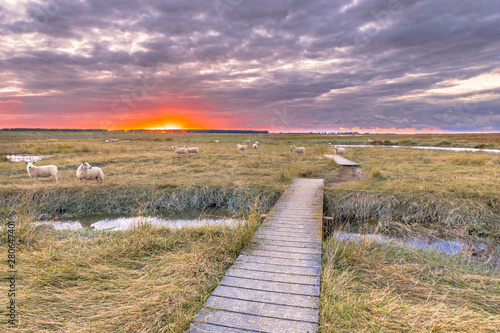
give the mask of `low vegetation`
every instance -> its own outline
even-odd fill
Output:
[[[16,301],[18,305],[19,326],[9,332],[183,332],[197,313],[239,253],[250,241],[260,220],[260,214],[253,210],[244,215],[245,224],[233,228],[218,226],[173,230],[145,225],[126,231],[107,232],[88,229],[77,231],[57,231],[31,223],[32,218],[29,207],[24,207],[18,215],[17,223],[19,235],[17,272],[19,277]],[[0,301],[7,305],[5,284],[2,283]],[[6,248],[1,246],[0,256],[6,257]],[[1,234],[2,242],[5,245],[5,235]]]
[[[480,238],[496,244],[500,241],[500,190],[498,186],[500,155],[379,148],[347,148],[344,156],[361,164],[361,168],[340,168],[333,161],[324,159],[321,154],[333,153],[327,142],[344,141],[364,143],[370,138],[385,144],[500,147],[500,135],[392,136],[335,137],[322,135],[266,135],[244,136],[228,135],[100,133],[10,133],[0,132],[0,216],[2,223],[16,218],[20,238],[18,271],[22,272],[18,301],[21,306],[19,332],[71,332],[84,330],[92,332],[183,332],[239,252],[249,241],[261,213],[267,213],[294,177],[325,178],[325,215],[335,218],[332,227],[354,227],[358,230],[402,236],[422,234],[440,237]],[[498,274],[470,263],[466,257],[440,255],[427,251],[415,251],[382,244],[341,242],[327,237],[324,244],[321,326],[322,332],[402,332],[487,332],[499,326],[498,296],[500,285]],[[129,231],[107,232],[87,229],[79,231],[57,231],[37,226],[32,222],[62,216],[100,214],[152,215],[200,209],[217,208],[245,219],[250,224],[236,228],[216,227],[172,231],[145,225]],[[23,153],[50,155],[36,165],[57,164],[59,183],[43,178],[36,186],[26,172],[26,164],[7,161],[3,156]],[[103,183],[80,183],[76,178],[76,169],[83,161],[101,167],[106,176]],[[200,155],[179,158],[170,148],[174,145],[181,147],[186,145],[200,147]],[[260,142],[259,148],[239,152],[235,145],[248,139]],[[306,147],[306,156],[292,153],[291,144]],[[6,256],[5,235],[1,235],[0,256]]]
[[[376,243],[370,241],[352,242],[329,238],[323,243],[322,288],[320,307],[320,332],[497,332],[500,325],[500,276],[470,262],[468,258],[462,255],[446,255],[426,250],[414,250],[396,245]]]

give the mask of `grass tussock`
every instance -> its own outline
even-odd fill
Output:
[[[496,199],[481,201],[470,199],[456,199],[452,202],[446,197],[434,194],[422,195],[387,194],[383,193],[364,193],[349,191],[327,190],[324,197],[325,205],[325,215],[332,217],[339,223],[346,223],[358,225],[369,224],[377,228],[378,232],[387,232],[401,236],[406,236],[413,231],[425,228],[432,229],[435,234],[441,237],[458,237],[467,238],[471,235],[489,238],[492,234],[496,241],[500,240],[500,201]]]
[[[17,221],[19,236],[18,254],[19,262],[17,266],[19,277],[16,301],[19,306],[19,326],[9,331],[17,332],[183,332],[199,310],[239,253],[249,242],[260,220],[260,214],[254,209],[245,216],[247,223],[235,228],[215,226],[174,230],[153,227],[146,224],[127,231],[106,232],[87,229],[76,231],[57,231],[27,223],[30,217],[19,217]],[[6,256],[6,248],[0,247],[0,255]],[[7,304],[6,293],[1,292],[3,303]]]
[[[395,245],[375,243],[370,241],[352,242],[339,241],[331,238],[324,242],[322,278],[322,289],[320,305],[320,332],[497,332],[500,325],[500,311],[498,295],[500,295],[500,277],[491,272],[472,265],[463,256],[449,256],[423,250],[416,251]]]
[[[169,186],[152,188],[144,187],[108,187],[96,184],[96,186],[65,189],[49,188],[41,188],[29,191],[13,191],[4,197],[0,198],[0,217],[14,216],[19,207],[29,207],[35,220],[44,219],[62,214],[71,215],[110,214],[134,214],[138,209],[144,214],[155,214],[163,212],[182,212],[192,209],[216,208],[224,210],[231,214],[238,214],[246,212],[252,209],[255,199],[259,197],[258,206],[259,211],[266,212],[272,207],[281,194],[281,190],[269,187],[205,186],[177,187]]]

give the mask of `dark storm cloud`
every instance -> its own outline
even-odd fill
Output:
[[[43,3],[33,2],[0,7],[0,41],[4,46],[0,52],[2,78],[0,98],[22,100],[28,113],[81,111],[113,113],[118,100],[121,112],[159,108],[166,104],[180,104],[195,109],[202,100],[207,111],[220,116],[254,115],[247,123],[234,123],[235,127],[261,127],[304,128],[311,124],[322,130],[344,127],[425,128],[436,126],[445,130],[481,130],[486,127],[500,128],[500,76],[483,76],[489,73],[499,73],[500,57],[500,2],[492,0],[377,0],[315,1],[281,0],[276,2],[240,0],[193,1],[51,0]],[[438,91],[432,89],[443,89],[474,78],[475,88]]]

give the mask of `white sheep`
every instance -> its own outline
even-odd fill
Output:
[[[236,145],[239,151],[246,151],[248,149],[247,145],[244,145],[238,144]]]
[[[259,145],[261,143],[258,141],[256,141],[255,144]]]
[[[334,146],[335,152],[336,154],[343,155],[345,153],[345,149],[340,147],[335,146],[335,148]]]
[[[302,153],[305,157],[305,147],[296,147],[295,145],[291,145],[293,152],[297,154],[298,153]]]
[[[245,140],[244,143],[248,143],[247,144],[252,142],[250,141],[252,140]]]
[[[184,148],[187,148],[189,154],[194,153],[198,155],[199,153],[199,148],[197,147],[188,147],[188,145],[185,145]]]
[[[369,144],[373,143],[375,141],[372,139],[368,139],[367,142]]]
[[[176,146],[172,146],[172,148],[176,154],[177,153],[178,155],[182,155],[183,153],[187,158],[188,156],[188,149],[184,147],[182,148],[177,148]]]
[[[101,183],[104,179],[104,175],[102,170],[98,167],[94,167],[89,164],[90,163],[83,162],[78,168],[76,172],[76,175],[80,182],[83,182],[83,180],[92,180],[101,181]]]
[[[254,143],[252,147],[254,148],[252,149],[257,149],[259,147],[258,143]]]
[[[27,165],[27,173],[28,173],[30,177],[34,178],[34,181],[36,185],[38,182],[38,178],[42,178],[53,177],[54,181],[56,182],[58,181],[57,176],[58,169],[56,166],[52,165],[41,166],[37,166],[33,165],[37,162],[25,162]]]
[[[212,140],[213,143],[218,143],[221,141],[217,140]]]

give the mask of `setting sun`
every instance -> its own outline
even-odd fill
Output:
[[[172,123],[168,123],[162,126],[155,126],[148,129],[155,130],[171,130],[178,129],[182,129],[184,128],[180,125]]]

